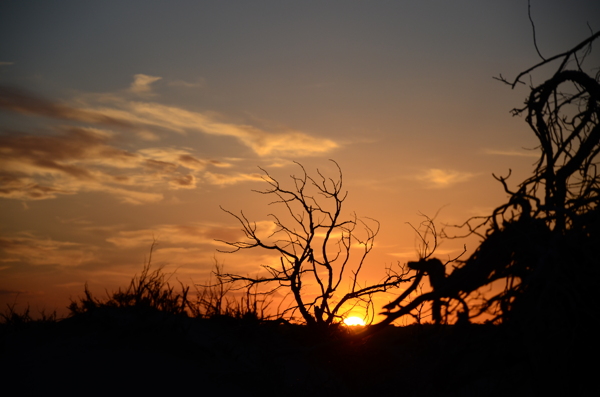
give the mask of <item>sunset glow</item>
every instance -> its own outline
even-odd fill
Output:
[[[598,312],[600,208],[600,0],[422,1],[282,0],[192,0],[14,1],[0,1],[0,373],[28,395],[46,395],[49,385],[62,384],[82,395],[111,395],[116,390],[135,390],[137,395],[269,395],[332,396],[597,395],[598,384],[591,364],[598,331],[589,315]]]
[[[487,215],[507,198],[503,187],[491,176],[512,174],[507,183],[510,189],[530,174],[539,144],[523,118],[511,117],[510,110],[521,105],[529,90],[525,83],[512,89],[492,78],[500,73],[510,78],[538,61],[525,2],[438,1],[382,2],[179,1],[175,3],[133,0],[97,2],[1,2],[0,15],[0,308],[16,303],[17,311],[30,305],[32,313],[56,310],[59,316],[66,316],[69,299],[83,294],[85,283],[94,294],[117,290],[139,272],[153,242],[152,264],[177,273],[172,279],[189,286],[207,281],[216,261],[229,273],[255,275],[281,263],[279,257],[259,249],[227,254],[221,241],[246,241],[237,221],[221,209],[244,214],[266,237],[274,231],[273,215],[281,215],[265,196],[254,192],[266,188],[261,167],[289,188],[301,162],[310,175],[337,176],[337,170],[328,159],[335,159],[343,172],[343,190],[349,192],[341,215],[377,219],[381,229],[356,283],[377,284],[386,269],[417,259],[419,243],[411,226],[440,211],[435,224],[461,224],[473,216]],[[536,38],[543,54],[558,54],[599,29],[599,1],[532,2],[532,12],[538,29]],[[434,255],[451,259],[477,247],[478,239],[444,240]],[[394,297],[374,296],[375,314]],[[586,62],[597,65],[600,51],[593,50]],[[352,241],[353,260],[361,256],[360,245]],[[346,278],[339,283],[339,292],[352,286]],[[362,325],[357,316],[343,321]],[[302,292],[320,288],[315,282]]]
[[[348,317],[343,321],[345,325],[350,326],[363,326],[365,325],[365,321],[361,318],[360,317],[352,316],[353,317]]]

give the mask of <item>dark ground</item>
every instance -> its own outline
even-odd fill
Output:
[[[598,395],[598,357],[590,346],[580,340],[566,341],[553,349],[548,347],[547,338],[531,339],[527,333],[491,325],[448,326],[437,329],[431,326],[390,327],[366,340],[355,339],[348,330],[329,337],[315,335],[302,326],[268,324],[224,318],[210,320],[170,317],[155,312],[142,314],[120,309],[88,314],[54,322],[32,322],[0,326],[0,374],[6,395],[37,395],[58,393],[65,395],[149,394],[238,395],[251,396],[290,395],[473,396]]]

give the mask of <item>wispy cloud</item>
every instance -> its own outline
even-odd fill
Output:
[[[244,239],[244,235],[241,231],[239,226],[230,226],[198,224],[180,224],[176,225],[158,225],[152,228],[126,231],[117,231],[114,236],[105,240],[121,248],[146,247],[150,245],[153,241],[158,241],[159,247],[164,244],[179,247],[188,245],[196,248],[199,244],[219,245],[223,244],[215,240],[230,241],[239,241]],[[256,221],[257,233],[261,236],[268,236],[273,233],[275,226],[272,221]]]
[[[111,237],[106,240],[116,246],[124,248],[141,247],[149,246],[153,241],[157,240],[159,244],[190,245],[209,244],[216,245],[215,239],[236,239],[240,237],[239,228],[235,228],[194,224],[189,225],[158,225],[150,229],[144,229],[129,231],[120,231],[113,237]]]
[[[0,262],[11,263],[25,262],[31,265],[48,265],[71,266],[77,266],[93,259],[95,256],[93,248],[81,244],[70,242],[58,241],[47,238],[43,238],[29,233],[22,233],[16,236],[8,237],[0,236]]]
[[[133,126],[126,121],[113,118],[100,112],[78,109],[66,104],[50,101],[32,94],[26,91],[13,87],[0,86],[0,110],[11,111],[24,114],[47,117],[56,119],[76,121],[98,125],[110,126],[117,128],[132,128]]]
[[[88,112],[99,112],[113,119],[125,121],[130,124],[142,126],[146,128],[161,128],[180,133],[191,131],[200,132],[211,135],[223,136],[236,138],[239,142],[253,150],[259,156],[291,155],[300,156],[307,156],[326,153],[338,147],[338,144],[331,140],[323,138],[319,138],[297,131],[285,131],[277,133],[273,133],[248,125],[227,123],[220,121],[212,114],[195,112],[171,106],[156,103],[128,101],[118,103],[119,107],[87,108]]]
[[[160,201],[163,197],[160,186],[164,189],[187,189],[197,187],[198,177],[210,166],[223,167],[226,163],[198,158],[188,151],[182,149],[166,148],[148,148],[137,151],[128,151],[111,146],[112,135],[102,130],[70,127],[54,135],[38,135],[20,134],[0,135],[0,197],[27,200],[35,200],[55,198],[60,195],[71,194],[86,191],[101,191],[110,194],[127,203],[136,204]]]
[[[537,151],[533,151],[529,150],[530,151],[518,150],[505,150],[487,149],[483,149],[484,153],[490,155],[508,156],[517,157],[522,157],[539,158],[541,154]]]
[[[222,174],[207,172],[204,175],[205,179],[210,183],[214,185],[220,185],[222,186],[235,184],[240,182],[251,181],[262,181],[262,175],[255,173],[249,174],[237,173],[226,175],[228,174]]]
[[[426,183],[431,188],[444,188],[470,180],[476,174],[467,172],[463,172],[452,170],[448,170],[433,168],[425,171],[419,175],[416,176],[416,179]]]
[[[7,66],[14,65],[14,62],[12,62],[0,61],[0,66]]]
[[[134,74],[134,80],[130,86],[129,91],[137,94],[147,93],[151,93],[151,84],[157,81],[162,79],[161,77],[151,76],[143,74]]]
[[[0,109],[31,115],[88,123],[90,127],[99,126],[108,126],[112,128],[133,130],[142,138],[148,140],[158,140],[157,131],[167,131],[180,133],[197,132],[219,136],[232,137],[261,157],[270,156],[309,156],[327,153],[340,146],[331,139],[316,137],[300,131],[279,129],[275,131],[269,131],[250,125],[227,122],[212,112],[199,112],[149,101],[131,100],[127,95],[115,94],[81,95],[73,105],[51,101],[13,87],[0,87]],[[137,74],[127,93],[146,94],[151,93],[151,84],[158,81],[160,77]]]
[[[167,84],[170,86],[178,87],[191,88],[199,88],[205,86],[205,80],[201,78],[194,81],[190,82],[182,80],[178,80],[170,81]]]
[[[224,186],[261,179],[257,174],[232,171],[215,173],[210,168],[232,168],[233,162],[198,158],[189,148],[162,147],[158,144],[161,136],[173,132],[181,134],[198,133],[233,138],[259,156],[272,158],[281,163],[281,156],[308,156],[326,153],[339,146],[336,142],[297,131],[282,129],[279,125],[274,133],[251,125],[229,123],[213,112],[203,113],[149,101],[139,99],[152,92],[151,87],[160,77],[137,74],[128,90],[110,94],[93,94],[81,95],[70,102],[51,101],[14,87],[0,87],[0,110],[60,120],[64,125],[33,133],[11,131],[0,133],[0,197],[24,200],[39,200],[90,191],[107,193],[126,203],[139,204],[161,201],[165,190],[192,189],[204,184]],[[135,135],[147,146],[150,141],[156,146],[135,150],[123,145],[124,135],[129,140]],[[131,94],[136,94],[137,100],[131,100]]]
[[[400,259],[403,262],[411,260],[415,260],[418,259],[419,254],[417,249],[413,248],[407,248],[407,249],[400,251],[388,253],[388,255],[392,256],[392,257]]]
[[[417,248],[407,248],[394,252],[388,253],[391,257],[398,258],[402,262],[414,261],[418,260],[421,254]],[[456,257],[461,252],[461,248],[444,249],[437,247],[435,251],[436,257],[443,258],[445,257],[450,258]]]

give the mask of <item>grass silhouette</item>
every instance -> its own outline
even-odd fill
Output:
[[[181,285],[181,291],[176,291],[175,287],[169,284],[167,276],[161,268],[151,270],[151,259],[154,243],[150,250],[150,256],[139,276],[135,275],[126,289],[120,289],[104,300],[93,297],[86,284],[84,290],[84,297],[79,299],[79,302],[73,300],[69,306],[71,316],[79,315],[96,311],[105,308],[132,308],[142,311],[152,310],[174,315],[186,315],[186,309],[189,305],[188,298],[189,287]]]
[[[58,320],[54,314],[34,319],[28,307],[20,313],[11,304],[0,317],[0,373],[21,385],[23,395],[36,395],[47,391],[48,386],[64,378],[70,387],[88,395],[102,395],[119,390],[140,394],[192,392],[257,395],[272,395],[290,389],[289,395],[354,395],[363,394],[429,396],[474,396],[535,395],[544,391],[548,381],[544,376],[548,368],[531,351],[531,346],[514,327],[490,324],[445,325],[419,324],[402,327],[389,326],[367,339],[360,339],[346,327],[333,327],[326,335],[302,325],[271,321],[261,308],[269,304],[252,291],[236,300],[226,285],[197,286],[196,300],[189,298],[189,288],[179,283],[178,288],[169,283],[170,277],[161,268],[153,269],[148,259],[139,275],[134,275],[128,286],[101,299],[94,297],[86,285],[83,297],[69,305],[71,312],[68,318]],[[564,373],[559,384],[573,396],[587,391],[585,383],[573,384],[572,380],[581,381],[582,375]],[[570,362],[569,367],[581,367]]]
[[[6,309],[0,325],[0,371],[9,379],[22,385],[22,395],[40,394],[56,381],[66,378],[69,386],[88,395],[101,395],[119,390],[148,394],[182,392],[225,393],[243,393],[247,395],[272,395],[290,389],[289,395],[353,395],[364,394],[395,395],[400,391],[412,396],[511,395],[534,395],[543,382],[533,375],[528,353],[515,330],[500,325],[471,324],[466,326],[419,324],[402,327],[391,326],[365,340],[359,339],[346,327],[335,328],[328,334],[318,334],[307,326],[272,321],[260,316],[260,299],[245,296],[241,301],[229,296],[227,287],[200,290],[197,300],[188,300],[188,287],[173,288],[162,269],[152,269],[148,260],[140,274],[134,276],[128,286],[102,299],[95,298],[86,287],[84,297],[71,304],[71,314],[66,320],[48,316],[33,320],[28,308],[19,313],[13,305]]]

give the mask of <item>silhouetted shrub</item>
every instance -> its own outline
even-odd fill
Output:
[[[68,308],[72,316],[80,314],[92,312],[101,308],[135,308],[139,310],[153,310],[168,314],[187,316],[189,286],[181,284],[181,291],[176,291],[174,286],[170,285],[166,274],[159,268],[151,271],[151,260],[154,243],[150,250],[150,255],[139,276],[135,275],[127,288],[113,293],[103,300],[93,297],[86,283],[84,291],[85,296],[77,301],[72,300]]]
[[[194,317],[205,318],[227,317],[250,321],[263,321],[279,317],[278,313],[269,315],[267,311],[272,302],[270,295],[259,294],[256,287],[247,288],[242,294],[233,294],[237,291],[232,291],[233,285],[224,281],[221,276],[223,267],[216,264],[214,274],[218,278],[215,284],[210,277],[204,285],[196,285],[196,300],[188,305],[191,312]]]
[[[0,323],[7,326],[18,327],[33,323],[51,323],[56,321],[57,317],[56,310],[49,314],[44,311],[40,312],[37,318],[32,317],[29,305],[21,312],[16,310],[16,301],[12,304],[7,304],[7,307],[3,313],[0,313]]]

